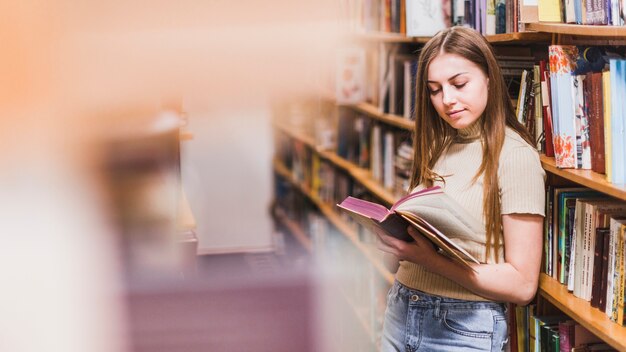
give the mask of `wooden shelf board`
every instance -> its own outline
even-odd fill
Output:
[[[274,170],[290,182],[312,201],[333,225],[343,233],[362,253],[374,266],[381,275],[388,283],[393,284],[394,280],[394,276],[385,267],[381,260],[372,254],[370,250],[364,244],[360,242],[356,233],[347,223],[340,218],[330,206],[322,202],[319,198],[315,196],[306,188],[294,180],[289,170],[278,160],[274,160]]]
[[[574,24],[554,23],[527,23],[525,25],[526,29],[538,32],[572,35],[598,37],[613,37],[619,39],[623,39],[626,35],[626,27],[622,26],[578,25]]]
[[[407,43],[424,44],[433,37],[411,37],[398,33],[376,32],[362,32],[354,34],[354,38],[361,40],[367,40],[379,42],[402,43]],[[519,43],[543,41],[550,41],[550,35],[545,33],[529,32],[518,32],[514,33],[508,33],[484,36],[491,43]]]
[[[590,170],[564,169],[556,168],[555,158],[542,155],[540,157],[543,168],[550,173],[585,186],[599,191],[611,196],[624,200],[626,200],[626,186],[622,185],[616,185],[612,184],[606,180],[606,175],[596,173]]]
[[[398,33],[382,32],[375,31],[371,32],[358,32],[353,34],[352,37],[358,40],[367,40],[379,42],[402,43],[411,43],[422,44],[427,42],[432,37],[409,37],[404,34]]]
[[[285,213],[281,213],[277,214],[276,219],[287,228],[296,239],[309,253],[313,253],[313,245],[311,240],[306,234],[304,230],[293,220],[288,218]]]
[[[518,44],[542,42],[549,42],[552,36],[548,33],[534,32],[516,32],[512,33],[508,33],[492,35],[484,36],[490,43],[494,43],[505,44],[505,43]]]
[[[384,114],[379,111],[378,108],[371,104],[367,103],[358,103],[360,104],[342,105],[343,106],[351,107],[358,111],[366,114],[378,120],[394,126],[408,130],[413,131],[415,122],[400,116],[389,114]]]
[[[311,148],[317,150],[316,146],[315,139],[307,134],[303,132],[294,130],[294,129],[284,124],[276,122],[273,122],[274,127],[287,134],[293,138],[298,140],[304,143]]]
[[[380,185],[380,182],[373,180],[370,171],[359,167],[348,161],[342,158],[332,151],[318,151],[312,139],[304,134],[293,131],[288,127],[280,124],[275,124],[276,127],[293,138],[302,141],[314,150],[319,156],[348,173],[371,192],[378,197],[389,204],[393,204],[398,198],[389,191]]]
[[[375,346],[376,340],[375,333],[371,329],[363,314],[359,309],[354,303],[354,299],[351,299],[347,293],[342,289],[338,287],[337,289],[340,293],[340,294],[346,302],[347,304],[354,313],[362,328],[365,331],[369,338],[371,343]],[[373,307],[370,309],[374,309]]]
[[[620,325],[610,321],[607,315],[596,308],[592,308],[588,302],[575,296],[567,291],[567,287],[561,284],[556,280],[543,273],[540,276],[539,293],[559,309],[582,325],[597,336],[613,347],[621,351],[626,351],[626,327]]]

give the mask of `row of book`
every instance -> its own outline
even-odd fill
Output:
[[[331,297],[323,303],[329,308],[323,311],[333,316],[322,317],[331,324],[339,324],[325,329],[333,349],[342,350],[379,351],[380,335],[386,302],[386,294],[390,285],[381,276],[376,274],[373,265],[363,253],[320,212],[310,200],[308,195],[301,192],[288,181],[277,175],[275,179],[275,206],[302,230],[311,242],[311,251],[321,267],[326,286],[331,294],[323,297]],[[373,244],[364,244],[370,249],[370,256],[380,255]]]
[[[603,311],[612,321],[625,326],[624,315],[625,288],[626,246],[626,202],[609,199],[596,191],[579,187],[563,187],[559,188],[549,187],[547,195],[547,211],[544,247],[545,266],[543,270],[568,288],[575,296],[590,302],[591,306]]]
[[[603,25],[624,26],[624,7],[626,4],[621,0],[542,0],[538,2],[538,20],[542,22],[555,22],[588,25]]]
[[[381,113],[394,115],[410,119],[414,119],[416,79],[418,57],[411,48],[393,43],[381,43],[376,45],[345,48],[339,52],[337,62],[336,99],[339,104],[353,104],[366,102],[376,106]],[[516,47],[499,50],[497,57],[511,97],[516,99],[519,93],[520,83],[520,78],[525,70],[532,71],[535,59],[530,48]]]
[[[534,68],[523,73],[521,80],[517,111],[519,120],[524,123],[538,138],[538,148],[548,156],[555,156],[556,167],[563,168],[590,169],[598,173],[607,174],[607,180],[615,184],[626,184],[626,158],[623,126],[626,124],[626,105],[621,101],[626,92],[626,60],[623,59],[624,53],[613,48],[601,47],[579,47],[571,45],[550,45],[549,50],[549,61],[541,60]]]
[[[370,170],[372,179],[379,182],[387,189],[396,195],[402,195],[408,191],[413,155],[412,141],[409,131],[381,123],[350,109],[342,108],[339,117],[337,137],[337,155],[359,167]]]
[[[347,12],[352,28],[360,31],[400,33],[409,36],[431,36],[440,30],[453,25],[459,25],[473,28],[486,35],[516,32],[523,30],[524,23],[535,22],[551,22],[587,25],[603,25],[624,26],[624,2],[619,0],[540,0],[535,2],[520,0],[437,0],[433,1],[411,0],[355,0],[349,2]]]
[[[359,30],[373,32],[387,32],[404,34],[408,36],[432,36],[438,31],[453,25],[459,25],[471,27],[487,35],[514,32],[518,32],[519,12],[519,0],[440,0],[430,1],[412,0],[361,0],[352,2],[348,15],[352,20],[352,28]]]
[[[619,97],[626,95],[626,62],[624,49],[612,47],[581,47],[570,45],[551,45],[548,49],[548,59],[535,62],[531,53],[514,55],[498,54],[499,62],[508,85],[511,98],[516,100],[518,118],[536,138],[538,149],[547,155],[555,157],[557,167],[564,168],[590,169],[598,173],[606,173],[609,181],[615,184],[626,184],[626,147],[625,143],[626,106]],[[377,106],[380,112],[411,118],[414,109],[416,58],[397,45],[380,44],[376,49],[363,49],[363,67],[360,71],[363,76],[359,79],[363,94],[352,101],[342,101],[338,95],[338,103],[351,103],[366,101]]]
[[[510,306],[509,314],[510,328],[510,352],[557,352],[566,351],[571,352],[598,351],[616,351],[578,323],[552,308],[543,308],[546,312],[538,313],[539,303],[525,306]]]

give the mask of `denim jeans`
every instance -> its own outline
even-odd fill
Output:
[[[421,351],[503,351],[508,339],[508,334],[505,307],[503,303],[461,300],[431,295],[407,287],[396,281],[388,293],[381,345],[381,352],[402,351],[410,352]]]

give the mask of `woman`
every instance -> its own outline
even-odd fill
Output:
[[[382,337],[382,351],[500,351],[506,346],[508,333],[505,310],[505,301],[525,305],[531,301],[536,292],[541,258],[544,209],[544,173],[530,135],[516,119],[509,95],[491,46],[478,32],[468,28],[454,27],[439,32],[422,49],[418,63],[414,155],[411,187],[414,191],[437,184],[485,225],[486,234],[452,239],[477,258],[483,258],[482,264],[473,265],[474,271],[465,268],[437,252],[428,241],[412,228],[407,229],[416,242],[408,243],[382,233],[378,233],[380,249],[394,256],[399,263],[394,284],[389,292]]]

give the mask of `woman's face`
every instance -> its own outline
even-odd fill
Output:
[[[433,59],[428,68],[427,84],[430,94],[430,98],[439,116],[455,129],[462,129],[469,126],[480,118],[486,107],[488,96],[488,87],[489,79],[481,69],[474,63],[456,54],[442,53]]]

